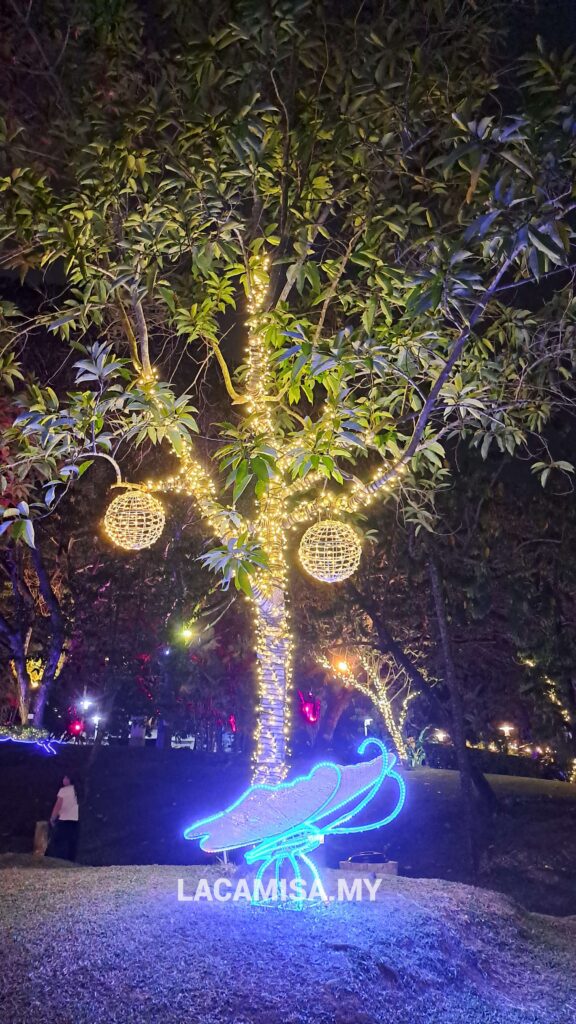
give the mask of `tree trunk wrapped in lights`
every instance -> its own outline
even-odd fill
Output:
[[[229,572],[238,587],[248,593],[253,604],[258,683],[253,778],[259,782],[277,782],[286,776],[289,750],[292,657],[293,643],[287,605],[288,586],[287,541],[290,530],[322,515],[329,516],[328,527],[337,526],[335,515],[349,514],[370,503],[376,494],[405,471],[402,463],[384,473],[377,470],[378,486],[362,484],[357,478],[339,494],[322,486],[327,480],[322,474],[311,474],[306,483],[314,495],[301,499],[302,480],[289,478],[292,461],[291,443],[284,436],[275,413],[278,384],[273,365],[274,355],[266,336],[266,307],[269,285],[269,266],[266,258],[253,261],[248,282],[248,341],[243,395],[233,387],[229,373],[225,374],[226,386],[244,412],[247,432],[261,453],[253,516],[247,516],[220,503],[211,477],[187,445],[181,457],[180,472],[164,481],[146,483],[148,491],[174,490],[192,495],[213,530],[225,544],[203,558],[211,568]],[[327,403],[317,419],[321,429],[333,429],[335,409]],[[236,477],[235,494],[243,493],[243,478]],[[347,526],[345,538],[350,534],[359,550],[359,541]],[[274,458],[274,469],[265,457]],[[353,568],[357,565],[359,556],[353,557]],[[227,556],[234,569],[227,568]]]
[[[256,613],[255,618],[258,685],[257,723],[255,737],[253,778],[255,782],[280,782],[286,772],[289,727],[288,712],[290,699],[291,667],[291,640],[284,592],[277,588],[271,599],[255,600]]]

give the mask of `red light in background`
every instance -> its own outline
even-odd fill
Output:
[[[69,728],[70,732],[76,735],[80,734],[84,728],[84,723],[80,720],[75,720],[70,723]]]

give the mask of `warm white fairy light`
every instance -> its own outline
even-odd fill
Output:
[[[42,683],[47,663],[40,658],[26,658],[26,667],[31,689],[37,689]],[[58,677],[63,667],[66,660],[66,652],[63,651],[58,660],[57,666],[55,671],[54,678]],[[17,670],[15,661],[11,660],[9,664],[14,677],[17,678]]]
[[[566,724],[570,724],[572,720],[572,716],[567,706],[563,704],[558,692],[558,683],[545,674],[544,679],[546,686],[546,695],[551,702],[560,709],[560,713],[563,720]],[[531,657],[519,657],[520,664],[532,669],[539,667],[535,659]]]
[[[402,732],[410,702],[418,695],[411,690],[409,681],[401,678],[399,687],[394,688],[404,673],[394,669],[379,652],[369,649],[357,648],[354,653],[354,661],[359,663],[357,670],[344,658],[338,658],[332,661],[324,655],[317,659],[321,665],[343,682],[345,686],[353,688],[370,699],[380,713],[401,760],[407,760],[407,750]],[[387,670],[384,676],[383,669]]]
[[[300,562],[307,573],[319,581],[330,583],[340,582],[346,579],[356,571],[360,562],[362,551],[361,544],[357,534],[349,525],[336,520],[325,519],[311,526],[303,535],[299,548]]]
[[[560,714],[564,722],[567,724],[571,724],[571,715],[568,709],[561,700],[558,694],[557,683],[549,677],[545,675],[545,681],[547,688],[547,695],[549,700],[560,709]]]
[[[286,489],[280,476],[270,482],[265,496],[258,503],[253,531],[268,560],[268,570],[257,574],[255,580],[258,596],[253,600],[257,655],[258,704],[253,760],[253,782],[279,782],[286,776],[290,723],[290,701],[293,645],[286,598],[288,582],[287,576],[285,515]],[[264,260],[252,269],[248,294],[248,341],[246,383],[247,407],[254,433],[266,437],[274,448],[275,434],[270,398],[273,384],[273,374],[264,332],[264,309],[268,293],[269,275],[268,259]]]
[[[118,546],[128,550],[138,551],[149,547],[157,541],[161,535],[165,524],[165,515],[162,505],[154,496],[139,488],[134,488],[114,498],[106,510],[104,521],[104,528],[109,538]]]
[[[201,513],[215,535],[226,542],[236,538],[239,530],[246,531],[259,545],[267,557],[268,569],[257,571],[252,577],[254,591],[250,599],[253,610],[256,641],[258,684],[257,724],[255,734],[254,781],[279,781],[285,776],[290,728],[291,685],[293,642],[287,601],[288,577],[286,542],[288,531],[322,516],[336,521],[339,516],[356,511],[368,505],[378,493],[386,493],[406,470],[406,466],[378,468],[370,482],[352,481],[339,493],[326,486],[326,478],[315,471],[303,479],[293,480],[289,476],[293,455],[289,441],[276,426],[278,404],[275,392],[276,374],[267,337],[267,302],[269,282],[269,259],[265,256],[251,261],[247,297],[248,314],[246,324],[248,331],[243,409],[247,416],[247,426],[276,452],[276,475],[270,480],[266,495],[258,502],[255,516],[246,520],[220,502],[214,481],[189,444],[176,453],[179,460],[178,471],[163,481],[148,480],[142,490],[150,497],[157,492],[173,492],[194,497]],[[141,373],[137,383],[149,393],[153,405],[159,410],[162,406],[155,394],[158,372],[153,368]],[[338,415],[338,409],[325,407],[320,425],[320,430],[332,430]],[[322,490],[309,500],[298,500],[299,496],[312,488],[317,492],[322,485]]]

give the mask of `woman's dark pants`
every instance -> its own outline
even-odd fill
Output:
[[[46,852],[46,856],[59,858],[71,861],[76,861],[77,852],[79,827],[78,821],[62,821],[58,820],[51,831],[51,835]]]

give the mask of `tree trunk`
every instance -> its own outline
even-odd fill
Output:
[[[474,797],[469,752],[466,746],[463,705],[452,654],[442,582],[436,562],[430,558],[428,565],[435,611],[437,619],[445,671],[445,678],[450,697],[452,724],[452,737],[454,744],[459,772],[464,814],[465,838],[469,865],[475,877],[477,873],[478,863],[475,830]]]
[[[63,647],[63,639],[60,633],[52,638],[49,655],[35,703],[34,712],[34,727],[42,729],[44,725],[44,717],[46,706],[58,668]]]
[[[64,644],[64,621],[60,605],[55,593],[38,547],[31,549],[32,560],[39,582],[39,590],[48,609],[52,634],[48,656],[34,710],[34,726],[39,729],[43,728],[46,705],[57,673],[58,667]]]
[[[271,597],[258,596],[256,600],[256,648],[258,668],[258,695],[253,776],[253,783],[278,783],[286,776],[288,718],[287,703],[291,671],[291,639],[286,610],[285,596],[280,588],[274,587]]]
[[[332,742],[335,730],[339,722],[342,715],[351,702],[353,694],[351,689],[343,687],[335,694],[333,699],[329,705],[325,716],[321,723],[319,734],[319,743],[323,746],[328,746]]]
[[[27,726],[30,700],[30,681],[26,659],[32,631],[31,620],[34,613],[34,601],[22,575],[22,554],[10,546],[3,551],[5,568],[11,582],[14,613],[11,622],[0,613],[0,636],[11,655],[14,663],[19,717],[23,726]]]
[[[421,673],[402,647],[394,638],[379,613],[373,601],[355,588],[352,589],[353,596],[359,605],[371,618],[378,637],[378,645],[382,653],[390,653],[395,660],[406,672],[413,684],[425,691],[436,709],[441,720],[446,719],[446,710],[443,704],[437,697],[429,683]],[[479,795],[491,813],[500,810],[500,804],[496,795],[483,773],[469,760],[471,777]]]
[[[407,762],[407,751],[402,732],[395,719],[392,706],[386,695],[382,695],[377,698],[376,704],[384,721],[386,727],[395,746],[400,762]]]
[[[30,684],[29,677],[26,665],[26,658],[24,652],[21,656],[15,654],[13,660],[16,672],[16,684],[18,707],[18,712],[22,726],[27,726],[30,707]]]

